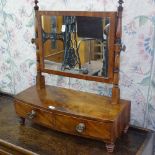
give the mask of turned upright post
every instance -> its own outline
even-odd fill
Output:
[[[118,8],[117,21],[116,36],[116,38],[115,43],[116,41],[115,48],[115,53],[113,54],[115,54],[114,58],[115,56],[114,67],[114,77],[113,81],[112,96],[112,104],[118,104],[120,99],[120,95],[119,80],[119,76],[120,60],[120,54],[122,46],[121,42],[122,32],[122,14],[123,8],[122,3],[123,5],[123,0],[119,0],[118,2],[119,4]]]
[[[38,25],[36,15],[39,9],[38,2],[38,0],[36,0],[34,1],[35,5],[34,7],[35,15],[35,39],[32,39],[32,43],[35,43],[36,47],[36,51],[37,65],[37,72],[36,81],[36,85],[39,89],[44,88],[45,88],[45,79],[43,75],[42,76],[40,61],[39,47],[38,42]]]

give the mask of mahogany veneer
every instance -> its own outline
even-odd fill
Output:
[[[117,137],[121,135],[122,131],[124,131],[129,124],[130,116],[130,102],[125,100],[120,100],[119,104],[111,104],[111,98],[94,94],[83,92],[76,91],[52,86],[46,86],[45,89],[38,89],[35,85],[19,94],[15,98],[15,105],[16,113],[22,118],[23,124],[25,119],[26,118],[31,119],[35,122],[52,129],[75,135],[91,138],[94,138],[106,142],[108,148],[109,150],[109,146],[112,147],[111,151],[113,151],[114,143]]]
[[[36,43],[37,63],[37,67],[36,86],[30,88],[17,95],[15,98],[15,108],[17,113],[21,119],[20,123],[24,124],[26,118],[30,119],[37,123],[55,130],[75,135],[101,140],[105,142],[108,152],[113,152],[115,140],[120,136],[123,131],[126,133],[127,131],[130,119],[130,102],[125,100],[120,100],[119,77],[120,57],[120,53],[123,49],[121,41],[122,29],[122,16],[123,6],[122,8],[123,1],[121,0],[118,1],[119,4],[117,12],[109,12],[65,11],[39,11],[38,0],[35,0],[35,39],[32,39],[32,43]],[[56,70],[48,69],[44,68],[45,53],[44,46],[42,24],[41,19],[43,15],[54,16],[84,16],[105,18],[110,18],[110,26],[108,38],[108,77],[94,76],[90,75],[78,74]],[[103,82],[108,83],[113,85],[112,90],[112,96],[108,97],[97,95],[89,93],[76,91],[58,87],[50,86],[45,85],[45,79],[42,73],[44,73],[60,75],[93,81]]]

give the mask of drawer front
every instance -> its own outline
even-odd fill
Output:
[[[82,119],[65,115],[57,115],[59,114],[55,115],[55,128],[58,130],[66,132],[71,134],[80,135],[82,136],[95,138],[100,139],[105,141],[106,139],[107,141],[111,140],[112,136],[112,123],[108,122],[100,122],[84,119]]]
[[[54,126],[54,122],[53,115],[51,112],[41,109],[37,108],[27,104],[17,101],[15,101],[15,108],[16,112],[20,117],[27,118],[33,120],[33,121],[46,126],[48,127],[52,127]]]

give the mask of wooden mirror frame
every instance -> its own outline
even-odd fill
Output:
[[[37,16],[38,28],[38,37],[40,56],[40,63],[41,71],[45,73],[52,74],[69,77],[87,80],[94,81],[102,82],[107,83],[111,83],[113,82],[113,78],[114,54],[115,35],[116,21],[115,22],[116,18],[117,12],[95,12],[77,11],[55,11],[37,11],[36,18]],[[87,75],[83,74],[79,74],[61,71],[56,70],[48,69],[45,68],[44,59],[44,50],[42,36],[42,27],[41,16],[79,16],[94,17],[109,18],[110,20],[110,25],[108,43],[109,43],[108,50],[108,72],[108,77],[96,76]]]
[[[112,104],[116,104],[119,103],[120,96],[119,81],[119,75],[120,57],[120,53],[122,49],[121,39],[122,33],[122,13],[123,9],[122,4],[123,4],[123,0],[119,0],[118,3],[119,3],[118,10],[117,12],[93,12],[81,11],[77,12],[59,11],[39,11],[39,8],[37,4],[39,0],[35,0],[35,8],[34,6],[35,14],[35,39],[32,39],[32,43],[36,43],[37,57],[37,72],[36,83],[39,88],[45,88],[45,79],[42,73],[46,73],[64,76],[93,81],[102,82],[106,83],[113,84],[112,93]],[[91,16],[91,17],[95,16],[106,17],[110,17],[111,21],[110,19],[111,25],[112,25],[116,23],[116,27],[111,26],[111,35],[114,41],[113,43],[111,40],[110,45],[110,54],[111,58],[109,59],[109,63],[110,67],[108,67],[108,78],[98,77],[96,77],[85,75],[68,73],[59,71],[51,70],[44,69],[42,50],[43,49],[41,37],[41,28],[40,23],[41,25],[41,20],[40,16],[42,15],[54,15],[83,16]]]

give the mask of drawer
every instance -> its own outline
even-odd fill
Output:
[[[86,137],[90,137],[103,140],[106,141],[107,139],[107,141],[111,140],[111,139],[113,135],[112,128],[113,124],[110,122],[101,122],[90,120],[78,118],[66,115],[56,114],[55,117],[55,127],[57,130],[66,132],[71,134],[84,136]]]
[[[16,112],[20,117],[27,118],[33,120],[33,121],[48,127],[53,127],[54,125],[54,121],[52,112],[47,111],[43,109],[36,108],[35,106],[29,105],[25,103],[17,101],[15,101],[15,108]]]

